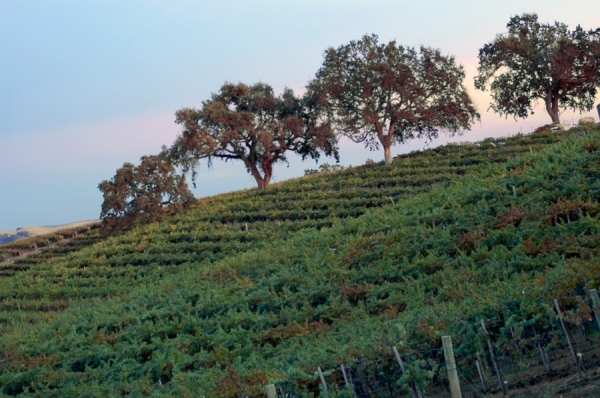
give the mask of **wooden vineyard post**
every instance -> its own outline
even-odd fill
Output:
[[[485,393],[487,393],[487,388],[488,390],[487,384],[484,373],[483,372],[483,368],[480,363],[479,360],[476,360],[476,366],[482,385],[484,394]]]
[[[326,397],[328,397],[328,390],[326,382],[324,376],[320,367],[317,368],[317,369],[320,380],[322,384],[323,389]]]
[[[399,365],[402,374],[406,374],[406,370],[403,362],[396,347],[397,346],[393,346],[393,350],[395,358]],[[417,383],[411,383],[411,390],[410,390],[412,398],[417,398],[418,394],[418,398],[423,398],[423,396],[418,385],[415,384]],[[416,390],[417,394],[416,396],[415,393]]]
[[[581,364],[572,344],[568,331],[564,322],[562,312],[561,310],[557,299],[554,299],[555,308],[556,308],[562,328],[567,341],[568,345],[576,366],[581,367]]]
[[[594,288],[589,290],[590,296],[592,301],[592,305],[595,317],[600,330],[600,297],[599,297],[597,289]]]
[[[442,336],[442,343],[448,377],[451,393],[452,398],[462,398],[462,394],[461,392],[455,359],[453,351],[451,336]]]
[[[487,331],[484,320],[482,318],[481,323],[482,327],[487,337],[487,344],[491,359],[501,388],[504,396],[508,394],[508,389],[506,384],[502,377],[500,369],[496,360],[492,344]]]
[[[277,398],[276,388],[275,388],[274,384],[270,384],[266,386],[265,385],[265,390],[267,397],[268,398]]]

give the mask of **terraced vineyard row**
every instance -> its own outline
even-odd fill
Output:
[[[18,353],[0,382],[15,392],[33,388],[28,378],[40,367],[49,373],[43,378],[52,388],[81,385],[83,373],[94,380],[118,380],[126,391],[138,389],[135,382],[148,386],[173,380],[173,371],[188,382],[192,379],[204,386],[227,380],[231,368],[249,378],[261,359],[277,357],[270,372],[284,371],[285,356],[300,349],[296,344],[298,336],[307,336],[305,351],[312,345],[314,358],[304,356],[291,362],[299,379],[306,380],[304,372],[317,362],[328,366],[322,344],[340,347],[339,338],[352,340],[358,325],[367,334],[348,346],[364,355],[382,332],[398,337],[393,325],[381,324],[400,316],[408,308],[428,320],[432,315],[421,302],[445,297],[453,301],[459,292],[441,285],[441,273],[464,291],[467,278],[481,280],[500,271],[492,265],[451,275],[459,267],[506,254],[495,247],[514,248],[517,239],[513,224],[501,225],[508,204],[536,183],[520,176],[527,163],[503,164],[523,154],[531,156],[564,139],[564,135],[547,133],[438,148],[399,157],[391,166],[371,165],[319,174],[277,184],[264,191],[248,190],[200,200],[195,208],[159,224],[146,225],[119,236],[103,239],[76,252],[47,251],[9,264],[22,269],[0,280],[0,334],[4,334],[5,357]],[[181,356],[175,369],[160,362],[166,344]],[[462,187],[460,177],[486,168],[493,176],[482,177],[483,185],[474,180]],[[582,189],[577,180],[546,194],[549,204],[565,189]],[[54,332],[63,337],[64,343],[43,346]],[[451,310],[440,304],[447,317],[439,324],[450,325]],[[427,192],[436,192],[435,205],[425,200]],[[443,187],[452,187],[451,197],[440,196]],[[49,362],[42,365],[38,352],[43,352]],[[115,392],[108,383],[98,391]],[[234,363],[236,357],[249,359],[242,365]],[[544,158],[545,167],[560,167]],[[431,333],[420,339],[429,344]],[[18,337],[27,332],[28,342]],[[505,183],[497,173],[507,174]],[[500,229],[489,234],[482,232],[496,228]],[[516,265],[506,272],[518,272]],[[411,328],[421,325],[414,319]]]
[[[520,154],[534,151],[561,139],[560,134],[546,133],[533,135],[488,140],[475,144],[453,144],[397,157],[392,165],[375,164],[309,176],[273,185],[266,191],[246,190],[200,200],[192,211],[176,216],[168,223],[146,226],[121,236],[104,239],[98,230],[84,231],[69,231],[21,241],[0,247],[0,252],[4,255],[58,242],[51,247],[42,247],[38,253],[7,263],[0,263],[0,276],[8,276],[20,271],[30,270],[31,283],[17,295],[21,300],[27,297],[43,297],[47,282],[51,281],[62,287],[54,289],[54,297],[69,298],[103,296],[116,293],[133,282],[122,279],[122,267],[126,267],[130,276],[137,281],[154,274],[162,274],[170,272],[167,266],[191,263],[211,262],[286,238],[301,230],[329,228],[340,219],[359,217],[369,209],[392,205],[402,199],[427,190],[433,185],[447,183],[465,174],[472,168],[491,163],[501,163]],[[62,258],[67,259],[62,264],[70,269],[69,273],[57,272],[55,262]],[[69,254],[96,243],[97,245],[70,259]],[[108,280],[119,280],[104,289],[97,289],[97,285]],[[8,291],[0,295],[0,301],[15,296],[14,292]],[[60,239],[71,236],[68,242]],[[33,282],[44,280],[44,285]]]
[[[80,227],[43,235],[21,240],[7,245],[0,245],[0,277],[4,277],[12,275],[16,272],[28,269],[31,265],[39,263],[51,262],[56,258],[62,257],[70,253],[91,245],[103,239],[103,237],[99,230],[100,224],[96,223]]]

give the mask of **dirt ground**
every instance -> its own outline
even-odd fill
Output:
[[[526,388],[518,390],[510,391],[508,397],[521,398],[572,398],[595,397],[600,397],[600,369],[594,369],[567,377],[551,381],[546,382]],[[500,398],[503,394],[496,394],[494,395],[488,395],[489,397]]]

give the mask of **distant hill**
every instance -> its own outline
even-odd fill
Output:
[[[28,233],[30,232],[19,230],[18,230],[13,233],[4,233],[0,234],[0,244],[4,244],[11,243],[15,241],[33,236]]]
[[[87,220],[85,221],[75,222],[67,224],[44,226],[32,226],[23,228],[19,228],[16,230],[0,230],[0,245],[10,243],[19,240],[27,238],[46,234],[56,232],[61,230],[74,228],[97,222],[97,220]]]

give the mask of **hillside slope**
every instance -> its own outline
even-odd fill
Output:
[[[559,136],[551,133],[527,136],[518,136],[507,139],[488,140],[475,144],[449,145],[397,157],[392,166],[384,167],[374,164],[351,168],[338,172],[315,175],[272,185],[267,191],[246,190],[200,200],[195,210],[175,220],[183,225],[179,228],[162,228],[150,245],[171,244],[176,240],[192,242],[203,241],[212,243],[203,246],[204,252],[198,257],[198,246],[181,244],[170,248],[166,253],[193,254],[191,260],[205,259],[214,260],[224,255],[217,241],[223,241],[230,251],[232,240],[243,243],[248,247],[260,241],[269,242],[260,235],[267,232],[269,239],[281,239],[284,233],[297,231],[306,228],[320,228],[330,226],[337,218],[358,217],[370,208],[391,205],[404,196],[426,191],[434,184],[446,183],[488,163],[500,163],[526,152],[531,152],[559,140]],[[0,275],[9,275],[39,263],[52,262],[84,247],[89,246],[101,240],[97,230],[87,234],[76,228],[68,233],[57,233],[47,236],[22,240],[11,244],[0,246]],[[150,264],[149,259],[125,251],[123,258],[116,252],[112,258],[115,264],[126,264],[133,254],[132,264]],[[181,263],[185,261],[183,256],[167,258],[161,258],[160,262],[165,265]],[[229,233],[226,237],[214,239],[214,230],[224,227]],[[252,232],[244,233],[235,225],[249,228]],[[67,242],[63,240],[78,234],[77,239]],[[59,243],[58,247],[50,245],[55,241]],[[140,240],[134,236],[133,242]],[[193,229],[194,236],[189,235]]]
[[[535,303],[599,284],[600,132],[577,138],[549,134],[488,141],[475,145],[455,145],[402,157],[391,166],[365,167],[278,184],[265,192],[245,191],[203,200],[196,209],[160,224],[146,226],[53,261],[36,264],[0,281],[0,358],[4,358],[0,384],[5,394],[77,395],[128,394],[235,396],[258,393],[267,382],[292,381],[306,395],[319,391],[314,369],[388,354],[385,347],[406,342],[419,347],[439,346],[439,335],[449,333],[467,348],[473,331],[457,320],[515,316],[527,321],[538,314]]]
[[[32,226],[18,229],[13,231],[11,230],[0,230],[0,245],[9,243],[26,238],[49,234],[63,230],[76,228],[85,226],[99,222],[96,220],[88,220],[86,221],[77,222],[66,224],[47,226]]]

